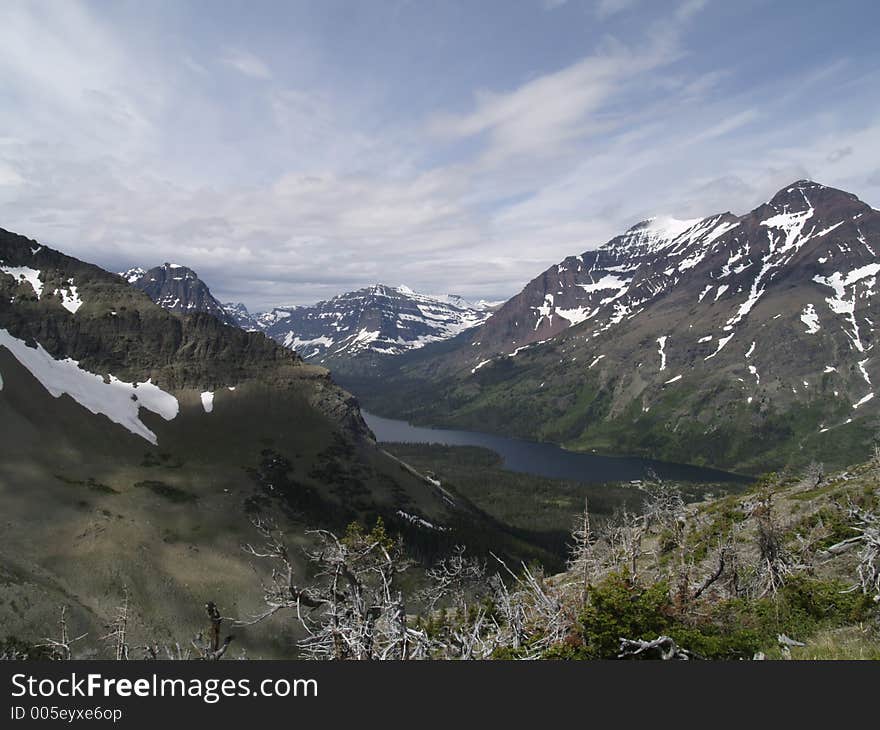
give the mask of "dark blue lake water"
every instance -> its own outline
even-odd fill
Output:
[[[502,457],[504,469],[585,483],[619,482],[645,479],[651,470],[663,479],[693,482],[749,482],[747,478],[719,470],[632,457],[615,457],[569,451],[555,445],[512,438],[487,433],[414,426],[404,421],[384,418],[363,411],[364,418],[380,442],[441,444],[455,446],[476,446],[490,449]]]

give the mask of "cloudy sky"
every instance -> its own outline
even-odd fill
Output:
[[[0,225],[114,270],[171,261],[192,265],[219,296],[257,309],[279,303],[307,303],[379,281],[431,292],[504,299],[558,259],[598,246],[617,232],[650,215],[698,216],[720,211],[745,212],[794,179],[806,177],[849,190],[880,208],[880,5],[873,0],[818,3],[775,0],[381,0],[253,2],[48,2],[2,0],[0,15]]]

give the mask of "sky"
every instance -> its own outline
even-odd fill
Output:
[[[849,191],[880,208],[880,4],[873,0],[814,3],[779,0],[335,0],[263,2],[4,0],[0,8],[0,225],[113,271],[174,261],[194,268],[222,301],[242,301],[254,312],[278,304],[305,304],[378,282],[473,298],[505,299],[562,258],[589,250],[651,215],[695,217],[726,211],[745,213],[794,180],[808,178]]]

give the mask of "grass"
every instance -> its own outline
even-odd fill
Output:
[[[880,660],[880,631],[874,623],[865,623],[856,625],[824,629],[811,636],[804,647],[791,647],[790,654],[792,660]],[[782,658],[781,650],[778,655],[774,651],[770,658]]]

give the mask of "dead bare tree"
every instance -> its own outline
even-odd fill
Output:
[[[683,611],[691,599],[691,577],[696,568],[694,559],[687,547],[687,526],[685,502],[680,490],[676,485],[663,482],[654,474],[654,481],[646,487],[647,497],[643,506],[644,532],[654,531],[658,534],[659,550],[655,552],[656,569],[659,573],[661,569],[661,554],[673,553],[676,559],[674,563],[670,563],[670,581],[673,586],[673,594],[676,603]]]
[[[450,632],[450,642],[456,657],[461,660],[484,659],[490,656],[498,646],[497,635],[497,624],[488,614],[484,607],[479,607],[475,616],[453,626]]]
[[[542,575],[538,574],[523,563],[519,575],[513,572],[501,558],[492,554],[512,582],[514,589],[510,591],[500,577],[495,581],[496,592],[496,604],[500,612],[502,621],[497,622],[497,633],[495,639],[500,646],[508,646],[516,650],[527,649],[522,656],[527,659],[536,658],[549,648],[565,639],[572,627],[573,617],[559,590],[549,584]]]
[[[655,655],[664,660],[691,660],[699,657],[691,652],[678,646],[676,642],[669,636],[660,636],[653,640],[636,640],[621,638],[618,658],[630,658]]]
[[[491,589],[487,577],[485,561],[466,555],[466,548],[460,545],[453,548],[452,554],[441,560],[432,568],[426,571],[427,585],[415,594],[414,598],[432,612],[442,603],[449,603],[456,611],[453,621],[444,627],[443,631],[430,636],[431,652],[449,658],[469,659],[486,657],[494,649],[494,645],[486,638],[492,627],[490,618],[485,606],[480,604],[480,599],[485,599]]]
[[[498,616],[495,621],[494,634],[497,644],[506,646],[515,651],[519,651],[529,638],[527,627],[528,621],[524,604],[516,591],[511,591],[506,583],[499,574],[495,572],[490,579],[490,585],[493,591],[493,596]]]
[[[207,661],[213,661],[222,659],[234,638],[232,635],[228,635],[221,642],[221,628],[224,620],[218,608],[214,602],[208,602],[204,607],[210,623],[207,632],[201,632],[193,639],[191,643],[196,652],[196,658]]]
[[[486,566],[484,561],[466,555],[466,547],[459,545],[454,547],[451,554],[441,560],[432,568],[425,572],[430,584],[415,594],[415,599],[424,603],[427,609],[433,611],[442,600],[451,597],[461,613],[467,614],[469,596],[485,588]]]
[[[584,510],[577,518],[571,533],[570,556],[567,565],[569,573],[577,577],[580,596],[581,605],[586,604],[589,587],[596,578],[601,570],[601,560],[597,546],[597,537],[593,531],[590,516],[588,499],[584,498]]]
[[[247,554],[274,562],[271,582],[263,585],[266,610],[251,619],[238,622],[245,625],[256,623],[282,610],[293,610],[307,635],[300,643],[305,656],[316,659],[401,659],[424,658],[431,652],[430,642],[425,632],[409,626],[403,594],[396,586],[397,575],[412,566],[402,553],[402,546],[387,536],[380,520],[369,534],[352,526],[342,539],[326,529],[308,532],[317,543],[317,548],[306,551],[305,556],[314,566],[316,583],[306,588],[300,587],[295,580],[295,568],[281,534],[271,524],[256,522],[256,526],[265,539],[263,547],[243,546]]]
[[[875,602],[880,603],[880,511],[872,510],[850,503],[847,510],[848,526],[858,534],[841,541],[825,549],[820,556],[827,558],[858,548],[857,580],[852,590],[860,590],[866,595],[872,595]]]
[[[67,623],[67,606],[63,604],[60,608],[60,613],[58,625],[59,635],[57,639],[49,638],[44,638],[42,644],[38,644],[36,648],[48,648],[50,651],[50,658],[54,660],[71,660],[73,655],[72,649],[73,645],[86,637],[87,633],[71,638]]]
[[[680,489],[673,484],[666,483],[658,479],[646,487],[647,496],[644,505],[643,512],[646,524],[646,528],[657,527],[661,530],[669,530],[677,537],[683,534],[684,530],[686,513],[684,500]]]
[[[731,559],[736,553],[734,533],[732,533],[726,537],[719,537],[717,546],[715,553],[716,558],[712,569],[690,596],[690,602],[698,600],[703,595],[713,586],[719,583],[725,574],[735,565],[735,561]]]
[[[116,661],[129,660],[129,646],[127,642],[127,632],[129,616],[129,596],[127,588],[123,586],[123,599],[121,605],[117,608],[115,617],[109,628],[111,629],[108,634],[100,639],[111,643],[114,653],[114,657]]]
[[[783,530],[776,517],[772,502],[772,495],[768,492],[760,497],[751,512],[751,516],[756,519],[756,534],[759,559],[754,578],[754,592],[759,596],[775,595],[795,569],[792,557],[786,549],[783,542]]]
[[[817,547],[831,535],[831,530],[819,514],[815,522],[806,529],[797,531],[794,537],[797,543],[797,549],[796,556],[799,562],[806,566],[812,566],[819,551]]]
[[[188,647],[176,642],[172,645],[161,645],[157,642],[149,643],[141,647],[143,654],[142,658],[146,660],[162,660],[185,661],[190,660],[213,661],[222,659],[227,653],[234,638],[231,634],[221,640],[223,619],[219,609],[214,602],[209,602],[204,605],[209,622],[208,630],[199,632],[190,642]]]
[[[624,508],[617,518],[605,529],[605,539],[607,546],[606,554],[609,569],[616,571],[627,571],[632,581],[637,582],[639,573],[639,561],[642,556],[642,542],[646,532],[646,521],[644,515],[635,514]]]

